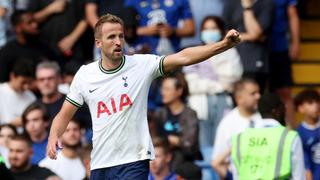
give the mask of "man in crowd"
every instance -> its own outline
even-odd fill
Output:
[[[258,100],[260,99],[259,86],[254,80],[245,78],[246,79],[242,79],[235,83],[234,90],[234,95],[237,106],[223,118],[218,126],[215,140],[213,149],[212,160],[212,165],[213,167],[221,177],[225,177],[228,174],[225,174],[226,170],[229,166],[229,162],[228,161],[224,167],[217,166],[216,161],[230,146],[232,136],[241,132],[250,127],[254,127],[257,121],[261,121],[261,115],[257,112],[258,104]]]
[[[52,62],[47,61],[39,63],[36,69],[36,74],[37,86],[39,90],[41,95],[41,99],[39,101],[44,104],[47,110],[49,117],[49,124],[50,126],[54,117],[58,112],[62,105],[65,99],[65,95],[60,92],[59,91],[58,87],[61,82],[61,72],[58,63],[51,61]],[[87,106],[83,106],[80,110],[76,115],[81,124],[81,126],[87,129],[91,128],[91,121]]]
[[[11,22],[13,27],[14,27],[16,38],[13,39],[5,44],[5,45],[0,51],[0,82],[4,82],[9,81],[10,73],[12,70],[14,65],[19,59],[23,58],[31,62],[34,67],[38,63],[44,59],[53,58],[52,54],[49,48],[45,45],[39,42],[38,37],[38,23],[34,20],[32,12],[23,10],[18,10],[14,12],[11,18]]]
[[[35,103],[30,104],[24,111],[22,115],[23,126],[26,133],[29,137],[30,138],[32,143],[33,155],[31,160],[33,165],[34,164],[38,164],[41,160],[45,158],[46,152],[46,146],[48,142],[48,133],[49,119],[47,111],[44,105],[38,102],[33,102]]]
[[[160,179],[167,180],[175,180],[176,178],[176,174],[171,170],[172,152],[171,152],[169,147],[169,143],[166,139],[166,138],[155,137],[153,140],[154,145],[155,149],[155,155],[156,159],[155,160],[150,162],[150,169],[149,180],[156,180]]]
[[[11,166],[11,170],[15,179],[20,180],[42,179],[58,180],[61,179],[57,177],[54,173],[49,170],[45,168],[42,168],[37,165],[32,165],[30,160],[32,155],[32,145],[30,141],[27,137],[23,136],[17,136],[13,137],[9,144],[9,159]]]
[[[51,170],[63,179],[68,180],[75,180],[84,179],[86,174],[86,171],[78,153],[78,149],[80,144],[81,136],[81,131],[79,122],[75,121],[76,120],[71,120],[68,125],[66,130],[62,136],[61,139],[63,146],[62,150],[58,154],[58,158],[57,160],[53,160],[48,157],[43,160],[39,163],[39,166],[44,167],[45,167]]]
[[[21,126],[22,124],[21,116],[25,108],[34,101],[37,100],[33,93],[29,90],[34,76],[34,68],[32,63],[26,60],[22,59],[15,63],[14,67],[10,74],[10,78],[9,82],[4,83],[0,84],[0,124],[4,124],[9,123],[14,125],[17,127]]]

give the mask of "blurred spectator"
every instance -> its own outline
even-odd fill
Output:
[[[31,160],[32,164],[38,164],[41,160],[45,158],[46,154],[46,146],[48,142],[48,138],[49,132],[48,133],[49,119],[48,114],[46,109],[44,105],[38,102],[33,102],[35,103],[30,104],[24,111],[22,115],[23,126],[25,130],[25,133],[28,135],[32,142],[33,155]]]
[[[232,172],[234,179],[282,179],[303,180],[305,179],[302,144],[297,132],[290,130],[285,127],[285,108],[279,97],[274,94],[264,94],[259,101],[259,111],[264,119],[261,122],[265,124],[259,128],[250,128],[239,134],[233,136],[232,143],[231,155],[233,166]]]
[[[223,116],[233,108],[233,104],[231,96],[228,94],[232,92],[232,84],[241,78],[242,72],[242,67],[239,55],[235,48],[230,49],[207,60],[195,65],[188,66],[183,69],[186,74],[186,78],[188,82],[190,93],[189,104],[197,113],[197,115],[200,120],[200,125],[199,138],[201,151],[204,158],[205,163],[209,165],[211,161],[212,149],[217,127]],[[214,16],[206,16],[201,23],[201,39],[204,44],[212,44],[221,40],[225,35],[224,24],[221,18]],[[203,179],[210,179],[211,175],[209,171],[203,171]]]
[[[99,17],[105,14],[109,13],[117,16],[123,19],[125,26],[125,35],[126,43],[125,50],[127,54],[141,53],[145,53],[149,52],[149,48],[144,46],[137,43],[137,36],[136,31],[138,23],[137,20],[137,12],[134,8],[125,6],[124,3],[125,0],[110,1],[92,0],[86,0],[85,10],[86,12],[86,17],[89,24],[93,29]],[[100,59],[100,50],[94,47],[94,59],[96,60]]]
[[[0,125],[0,155],[2,155],[2,157],[5,163],[6,167],[10,168],[10,164],[8,159],[9,149],[8,150],[10,139],[13,137],[17,135],[17,133],[16,129],[13,125],[9,124],[2,124],[4,125]]]
[[[0,152],[0,177],[1,179],[10,180],[14,180],[13,176],[9,170],[6,166],[6,164],[4,158],[1,154]]]
[[[45,105],[49,115],[49,125],[51,125],[52,120],[59,111],[65,99],[65,95],[59,92],[58,90],[58,86],[61,81],[61,74],[59,65],[55,62],[43,62],[37,65],[36,72],[37,86],[40,91],[42,97],[39,101]],[[81,110],[75,114],[79,121],[82,127],[88,129],[92,128],[91,127],[91,119],[89,111],[86,105],[79,109]]]
[[[40,92],[41,96],[41,97],[40,101],[45,105],[48,112],[50,123],[51,125],[51,122],[54,117],[58,112],[62,105],[65,98],[63,94],[61,94],[58,90],[58,86],[61,80],[60,72],[60,68],[58,64],[55,62],[41,62],[36,68],[36,74],[37,86]]]
[[[176,52],[180,49],[180,38],[194,35],[195,28],[188,0],[147,0],[149,1],[139,0],[134,1],[132,0],[126,0],[126,5],[130,6],[135,8],[139,15],[140,19],[139,26],[137,30],[137,34],[140,38],[139,43],[143,44],[145,43],[149,45],[151,49],[151,53],[154,53],[160,55],[167,55]],[[182,25],[180,27],[178,24],[179,20],[182,21]]]
[[[201,169],[197,166],[191,162],[184,162],[183,164],[179,165],[180,166],[176,169],[177,179],[178,180],[201,180],[202,178]]]
[[[17,136],[13,137],[9,144],[9,159],[11,166],[11,170],[15,179],[18,180],[26,180],[41,179],[45,179],[50,178],[50,180],[55,180],[60,179],[52,172],[48,169],[40,167],[37,165],[32,165],[30,160],[32,155],[32,146],[30,141],[27,137],[23,136]]]
[[[10,20],[9,20],[11,15],[13,11],[13,9],[12,0],[1,0],[0,3],[0,30],[1,28],[0,35],[0,49],[2,48],[7,41],[8,40],[8,36],[7,36],[9,32],[10,28]]]
[[[233,28],[239,31],[241,35],[242,43],[237,46],[240,55],[244,70],[244,76],[247,77],[254,78],[258,83],[262,91],[264,90],[266,82],[268,77],[269,65],[269,52],[268,47],[272,24],[273,16],[273,11],[274,7],[273,0],[226,0],[223,13],[224,21],[227,25],[227,29]]]
[[[37,99],[36,98],[33,93],[29,89],[31,84],[34,77],[34,69],[33,64],[29,61],[25,61],[21,60],[16,62],[13,69],[10,74],[10,81],[5,83],[0,84],[0,100],[1,98],[0,105],[0,124],[4,124],[8,123],[12,124],[17,127],[22,125],[21,117],[22,113],[27,106]]]
[[[32,0],[30,2],[29,9],[36,13],[34,14],[35,20],[39,23],[40,27],[40,40],[44,43],[48,45],[54,52],[55,56],[55,60],[57,60],[62,67],[64,63],[71,59],[75,59],[81,61],[85,60],[79,42],[79,40],[87,28],[87,24],[84,18],[83,9],[84,11],[84,5],[82,0]]]
[[[296,96],[294,100],[296,108],[299,113],[303,114],[304,118],[301,124],[297,129],[298,132],[302,140],[303,145],[304,153],[305,166],[308,180],[312,180],[320,179],[320,155],[319,157],[320,151],[320,123],[319,119],[320,119],[319,115],[320,111],[320,97],[319,93],[315,90],[311,89],[308,89],[303,91]]]
[[[191,37],[182,38],[181,43],[181,47],[183,48],[197,45],[202,44],[200,37],[201,31],[202,30],[201,26],[203,19],[207,16],[212,15],[220,17],[222,16],[223,7],[224,3],[224,0],[189,0],[190,6],[195,24],[195,36]]]
[[[188,82],[190,92],[189,103],[192,109],[196,110],[198,117],[200,120],[200,146],[212,147],[217,126],[225,113],[229,111],[233,106],[232,100],[229,94],[232,92],[232,86],[235,81],[239,80],[242,74],[242,67],[239,55],[235,48],[230,49],[207,60],[195,65],[188,66],[183,69],[186,74],[186,78]],[[201,27],[201,40],[206,44],[212,44],[221,40],[225,34],[223,22],[218,16],[208,16],[204,18]]]
[[[29,1],[31,0],[14,0],[15,4],[15,10],[27,10],[28,9]]]
[[[63,69],[62,79],[62,83],[60,83],[58,87],[58,91],[62,93],[63,94],[67,94],[69,93],[69,89],[72,81],[76,73],[80,68],[82,64],[76,61],[70,61],[66,63]]]
[[[9,75],[12,70],[14,65],[19,59],[23,59],[26,61],[30,61],[35,67],[38,62],[44,59],[48,58],[52,58],[52,54],[50,50],[43,44],[38,41],[38,26],[33,17],[33,13],[29,11],[16,11],[11,17],[11,22],[16,34],[16,38],[13,39],[5,44],[5,45],[0,51],[0,82],[5,82],[9,80]]]
[[[293,83],[291,71],[291,60],[297,60],[299,53],[300,36],[299,31],[299,19],[296,6],[297,4],[297,0],[273,0],[275,4],[276,9],[275,13],[275,18],[273,23],[272,32],[271,44],[270,69],[270,86],[271,90],[277,93],[285,104],[286,106],[286,116],[287,124],[294,128],[298,126],[294,118],[294,108],[293,101],[291,95],[291,87]],[[289,49],[288,37],[289,33],[291,42]]]
[[[229,166],[229,162],[226,162],[226,166],[222,168],[216,164],[217,158],[223,154],[226,150],[230,148],[232,136],[242,132],[246,129],[250,127],[254,127],[257,122],[261,120],[261,115],[257,112],[258,104],[258,100],[260,99],[259,86],[255,81],[251,79],[246,78],[240,80],[235,83],[234,88],[234,96],[237,106],[222,119],[218,126],[215,139],[212,157],[212,166],[217,172],[221,178],[225,178],[226,173],[224,173]]]
[[[199,150],[198,137],[198,130],[199,132],[198,124],[199,122],[196,115],[196,112],[194,111],[185,104],[188,94],[188,88],[186,80],[184,78],[183,74],[178,73],[171,76],[165,77],[162,84],[161,91],[162,96],[165,107],[161,108],[155,113],[155,117],[159,128],[158,132],[168,138],[169,144],[173,151],[173,159],[172,166],[174,170],[178,165],[184,161],[192,161],[196,159],[200,159],[201,155]]]
[[[155,137],[154,139],[153,137],[153,142],[155,150],[155,158],[154,160],[150,162],[150,171],[149,175],[148,180],[176,180],[176,174],[171,170],[171,166],[170,166],[172,159],[172,153],[169,147],[169,144],[166,138]]]
[[[81,135],[80,126],[79,122],[75,121],[76,120],[71,120],[68,125],[66,130],[63,135],[62,134],[61,141],[63,146],[62,151],[58,153],[57,158],[56,160],[53,160],[48,157],[47,157],[39,163],[39,166],[44,167],[45,167],[51,170],[63,179],[68,180],[77,180],[84,179],[86,175],[86,171],[84,166],[81,160],[77,150],[79,149],[80,145]]]

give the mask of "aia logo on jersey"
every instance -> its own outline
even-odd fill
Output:
[[[122,94],[120,98],[120,101],[116,101],[113,97],[108,101],[107,102],[99,101],[97,105],[97,118],[100,118],[101,114],[105,113],[109,116],[118,112],[124,111],[123,110],[126,106],[130,106],[133,104],[130,98],[127,94]],[[110,111],[111,109],[112,111],[112,112]]]

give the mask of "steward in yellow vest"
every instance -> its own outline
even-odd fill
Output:
[[[293,142],[294,138],[296,138],[297,134],[295,131],[291,131],[286,128],[282,126],[277,127],[263,128],[253,129],[249,129],[242,133],[238,135],[233,137],[232,142],[232,149],[231,154],[232,160],[238,172],[239,180],[262,179],[288,179],[291,175],[291,149]]]
[[[280,125],[274,126],[270,127],[256,128],[250,128],[232,138],[231,159],[237,173],[233,173],[234,179],[245,180],[270,180],[277,179],[281,180],[288,179],[305,179],[303,160],[302,145],[298,133]],[[284,126],[284,117],[285,111],[284,106],[279,97],[274,94],[265,94],[260,98],[258,105],[259,112],[264,119],[268,119],[272,121],[277,121]],[[293,162],[293,156],[295,157]],[[293,173],[293,168],[295,172]]]

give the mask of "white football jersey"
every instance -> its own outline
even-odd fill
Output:
[[[65,99],[79,108],[85,102],[88,104],[92,118],[93,138],[93,149],[91,155],[91,170],[119,165],[146,159],[154,159],[154,151],[148,126],[147,119],[147,103],[149,87],[154,79],[163,74],[163,58],[155,55],[137,55],[129,56],[125,55],[121,63],[118,68],[111,70],[105,70],[101,64],[101,60],[83,66],[78,70],[70,87],[70,92]]]

